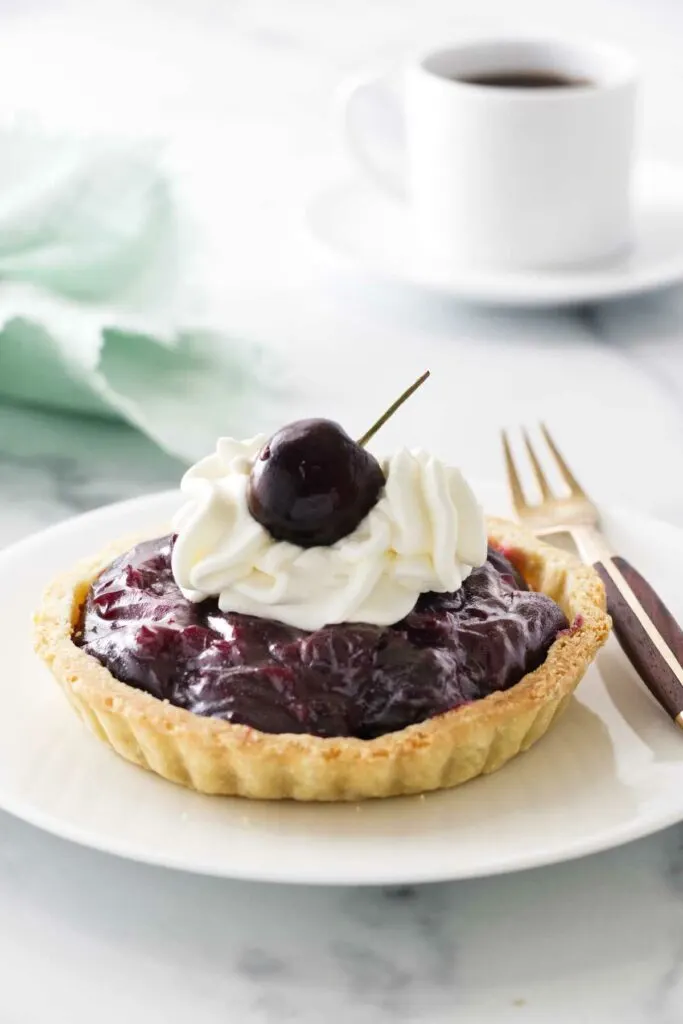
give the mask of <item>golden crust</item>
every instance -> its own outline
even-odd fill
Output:
[[[72,643],[72,631],[92,580],[114,559],[142,537],[127,537],[61,576],[48,587],[35,618],[35,647],[62,687],[72,706],[95,734],[121,756],[168,779],[204,793],[242,796],[254,799],[293,799],[305,801],[347,801],[415,793],[456,786],[478,775],[493,772],[537,741],[561,712],[610,631],[603,586],[595,571],[566,553],[544,543],[511,522],[493,518],[488,521],[490,540],[510,552],[531,586],[554,598],[577,628],[555,639],[543,664],[513,687],[419,724],[368,741],[351,738],[322,738],[308,735],[266,734],[248,727],[194,715],[117,681],[105,667]]]

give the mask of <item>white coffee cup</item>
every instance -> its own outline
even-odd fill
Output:
[[[512,269],[549,268],[584,264],[610,257],[627,248],[629,240],[636,87],[636,66],[629,56],[608,46],[532,39],[505,39],[496,41],[470,41],[431,51],[403,70],[403,98],[384,95],[380,116],[398,123],[405,145],[391,148],[383,141],[376,109],[381,82],[356,81],[347,87],[343,100],[345,131],[350,150],[377,185],[410,205],[418,242],[425,253],[441,262]],[[568,84],[539,87],[475,84],[465,79],[506,73],[555,74],[572,81]]]

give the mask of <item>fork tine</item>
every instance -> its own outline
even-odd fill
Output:
[[[554,456],[562,476],[569,487],[572,494],[581,497],[587,497],[583,489],[574,476],[568,465],[557,447],[544,423],[540,423],[540,428],[550,449]]]
[[[533,448],[528,432],[523,429],[523,435],[525,444],[534,472],[535,477],[544,500],[551,500],[553,495],[548,483],[547,478]]]
[[[506,431],[502,429],[501,436],[509,487],[512,497],[514,509],[520,514],[527,506],[519,476],[516,469],[508,439]]]

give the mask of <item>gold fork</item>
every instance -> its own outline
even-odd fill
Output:
[[[570,494],[563,497],[554,495],[527,431],[523,431],[524,442],[541,495],[540,503],[532,505],[527,502],[506,431],[501,431],[509,487],[516,514],[537,536],[546,537],[563,533],[572,537],[582,559],[593,564],[605,584],[609,612],[613,618],[614,631],[624,651],[655,698],[679,726],[683,727],[683,631],[650,584],[624,559],[612,553],[601,529],[598,509],[578,482],[545,426],[539,427]]]

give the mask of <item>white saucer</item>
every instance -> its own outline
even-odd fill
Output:
[[[316,198],[307,208],[307,223],[312,234],[332,256],[357,269],[397,282],[480,303],[521,306],[547,306],[577,304],[617,298],[661,288],[683,279],[683,168],[657,163],[642,164],[636,177],[634,212],[634,241],[631,251],[609,262],[582,268],[552,271],[514,272],[440,268],[421,260],[414,244],[408,209],[402,202],[389,199],[370,185],[360,181],[338,185]]]
[[[47,580],[78,558],[97,550],[114,537],[163,523],[177,505],[177,495],[166,493],[111,506],[69,521],[6,550],[0,556],[0,807],[40,827],[85,845],[137,860],[195,872],[236,878],[310,884],[400,884],[497,874],[568,859],[621,844],[683,819],[683,736],[644,690],[613,640],[587,675],[563,719],[536,747],[493,775],[448,792],[354,805],[302,805],[204,797],[169,783],[123,761],[91,735],[72,712],[53,678],[32,652],[30,615]],[[612,512],[604,515],[613,541],[657,587],[674,612],[683,617],[683,531],[633,514]],[[506,512],[503,491],[491,486],[477,489],[488,510]]]

